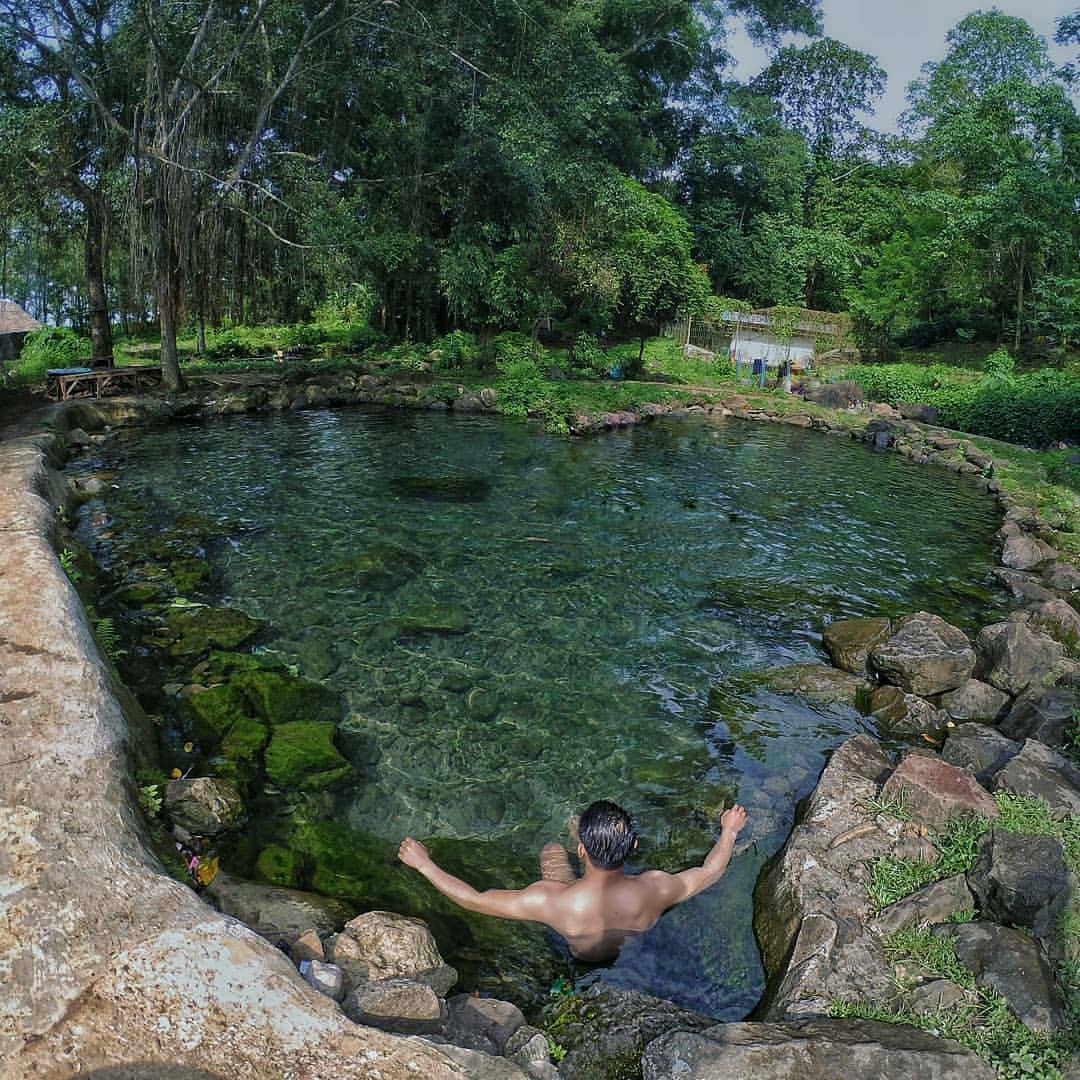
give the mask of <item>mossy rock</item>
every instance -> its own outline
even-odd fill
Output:
[[[405,634],[438,633],[445,634],[461,634],[466,632],[470,625],[469,618],[466,612],[457,606],[448,604],[433,603],[411,608],[399,619],[400,633]]]
[[[392,544],[379,542],[331,565],[326,574],[331,582],[359,585],[406,580],[415,574],[422,561],[417,554]]]
[[[281,670],[281,664],[269,657],[257,653],[235,652],[212,650],[206,660],[208,674],[220,677],[228,676],[238,671],[269,670]]]
[[[271,781],[280,787],[319,790],[345,779],[352,774],[352,768],[333,744],[335,724],[329,721],[297,721],[275,728],[264,754],[266,775]]]
[[[204,560],[196,558],[177,559],[169,566],[177,592],[186,593],[193,591],[209,577],[209,566]]]
[[[165,619],[167,628],[173,639],[169,652],[175,657],[199,656],[214,646],[228,650],[234,649],[254,636],[263,626],[262,622],[237,609],[200,607],[170,608]]]
[[[298,853],[280,845],[273,844],[261,849],[255,863],[255,875],[257,879],[290,888],[296,888],[303,885],[304,863],[303,857]]]
[[[396,494],[432,501],[455,502],[477,502],[486,498],[490,490],[490,482],[486,477],[474,475],[468,476],[400,476],[390,481],[390,487]]]
[[[243,691],[257,714],[276,725],[300,721],[336,721],[340,718],[342,707],[340,696],[333,690],[320,683],[274,670],[247,669],[235,672],[231,680],[232,684]]]
[[[216,747],[239,720],[250,717],[251,708],[247,698],[239,689],[229,684],[222,684],[182,699],[179,706],[179,717],[192,737],[206,748]]]
[[[167,602],[172,597],[172,591],[168,586],[166,581],[139,581],[125,587],[118,593],[117,598],[122,605],[131,608],[143,608]]]
[[[269,729],[260,719],[243,715],[238,717],[221,742],[218,753],[224,760],[217,770],[218,775],[244,780],[252,780],[258,776],[262,768],[261,753],[269,738]]]

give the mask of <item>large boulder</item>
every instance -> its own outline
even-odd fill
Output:
[[[859,618],[834,621],[824,628],[822,639],[824,646],[833,664],[838,668],[862,676],[868,673],[868,660],[870,649],[887,638],[892,627],[888,618]]]
[[[645,994],[599,982],[588,987],[583,993],[564,1000],[557,1000],[545,1010],[545,1025],[550,1029],[554,1023],[557,1027],[557,1040],[567,1052],[559,1065],[560,1074],[568,1078],[639,1076],[641,1056],[647,1044],[659,1035],[673,1029],[701,1031],[715,1024],[715,1020]]]
[[[998,774],[995,780],[995,789],[1012,791],[1044,800],[1054,815],[1059,818],[1069,814],[1080,814],[1080,772],[1062,756],[1037,740],[1029,739],[1024,742],[1021,750]]]
[[[1045,1032],[1061,1030],[1065,1022],[1065,1013],[1054,982],[1054,977],[1042,954],[1037,941],[1020,931],[988,922],[940,925],[933,930],[935,934],[952,938],[957,957],[973,974],[977,983],[988,987],[1001,995],[1020,1021],[1032,1030]]]
[[[447,1004],[430,986],[404,977],[360,983],[348,993],[341,1005],[346,1016],[357,1023],[403,1034],[444,1034],[447,1021]]]
[[[498,1056],[503,1055],[511,1037],[525,1025],[525,1017],[517,1006],[509,1002],[493,998],[475,996],[470,994],[457,994],[447,1001],[449,1017],[446,1033],[447,1038],[457,1045]]]
[[[228,780],[203,777],[195,779],[175,780],[166,785],[163,803],[165,811],[173,823],[191,834],[207,837],[215,837],[237,824],[244,814],[244,804],[236,784]]]
[[[1060,598],[1054,598],[1034,605],[1028,609],[1029,621],[1031,626],[1064,645],[1068,653],[1075,655],[1080,647],[1080,614],[1071,604]]]
[[[335,931],[347,922],[354,910],[342,901],[311,892],[241,879],[220,871],[204,894],[219,910],[238,919],[275,944],[283,941],[291,943],[312,928],[322,932]]]
[[[887,936],[907,926],[917,926],[945,922],[957,913],[975,911],[975,899],[963,874],[958,874],[929,884],[897,902],[885,908],[873,919],[872,926],[878,932]]]
[[[987,683],[973,679],[969,679],[955,689],[942,694],[940,700],[941,707],[954,722],[978,722],[993,723],[1009,705],[1011,700],[1009,695]]]
[[[334,746],[335,724],[331,721],[296,721],[274,727],[264,755],[266,774],[273,783],[284,788],[297,788],[303,790],[319,790],[338,784],[352,775],[352,767]]]
[[[872,911],[865,885],[865,862],[892,851],[899,837],[882,828],[867,808],[877,797],[880,784],[890,765],[881,749],[870,737],[860,734],[840,745],[831,757],[814,791],[801,807],[800,818],[783,849],[760,876],[755,890],[754,927],[773,989],[766,1013],[769,1020],[827,1014],[831,999],[846,996],[884,1001],[892,989],[892,970],[879,941],[864,930]]]
[[[909,693],[925,697],[951,690],[963,684],[970,676],[975,664],[975,655],[966,634],[937,616],[926,612],[918,612],[901,619],[891,637],[873,647],[870,652],[870,665],[884,680],[900,687]]]
[[[917,695],[906,693],[898,686],[884,685],[877,688],[869,697],[869,709],[881,732],[895,736],[917,736],[925,733],[936,734],[945,728],[949,718],[947,712],[936,708],[929,702]]]
[[[866,679],[827,665],[810,663],[790,665],[770,669],[764,676],[765,685],[778,692],[796,694],[811,701],[822,703],[840,703],[855,707],[862,696],[872,690],[873,684]]]
[[[430,930],[422,920],[384,911],[370,911],[352,919],[330,943],[330,960],[342,967],[352,984],[399,978],[406,978],[428,983],[442,996],[456,983],[456,971],[444,962]]]
[[[1058,686],[1047,689],[1035,689],[1027,691],[1019,696],[1000,724],[1001,733],[1010,738],[1019,740],[1033,738],[1056,748],[1066,743],[1066,734],[1073,722],[1074,713],[1080,706],[1080,693],[1075,688]]]
[[[1055,559],[1058,553],[1053,547],[1044,541],[1031,536],[1018,529],[1005,535],[1001,559],[1002,564],[1010,569],[1027,570]]]
[[[975,673],[978,678],[1011,695],[1018,695],[1030,686],[1047,686],[1055,681],[1058,667],[1064,655],[1064,647],[1058,642],[1033,630],[1023,622],[1010,620],[983,627],[976,638],[978,661]]]
[[[879,1080],[883,1077],[919,1077],[928,1080],[995,1080],[996,1071],[958,1042],[942,1039],[913,1027],[866,1020],[810,1019],[783,1023],[737,1023],[714,1026],[703,1032],[671,1031],[649,1044],[642,1060],[644,1080],[670,1080],[674,1077],[692,1077],[696,1080],[728,1080],[751,1077],[755,1080],[809,1080],[813,1078],[842,1078],[846,1080]]]
[[[900,764],[882,787],[881,798],[887,801],[902,801],[906,811],[914,822],[937,829],[944,828],[950,819],[972,813],[979,813],[989,817],[998,817],[1000,812],[995,800],[966,769],[951,765],[940,759],[919,753],[910,753]]]
[[[1053,836],[1020,834],[993,827],[981,840],[978,856],[966,878],[983,914],[1001,923],[1028,928],[1041,938],[1046,938],[1053,928],[1056,916],[1067,907],[1074,880],[1065,862],[1062,844]]]
[[[982,786],[989,788],[995,776],[1021,749],[1021,744],[1004,736],[995,728],[980,724],[964,724],[950,731],[942,748],[942,758],[949,764],[963,768],[971,772]]]

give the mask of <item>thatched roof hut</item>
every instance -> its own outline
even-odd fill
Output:
[[[30,332],[41,328],[43,324],[31,316],[19,305],[13,301],[0,298],[0,361],[14,360],[19,355],[25,336]]]

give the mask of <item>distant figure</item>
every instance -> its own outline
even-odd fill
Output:
[[[720,878],[730,861],[737,835],[746,823],[746,811],[737,803],[721,815],[721,835],[701,866],[674,874],[652,869],[637,875],[625,875],[624,863],[638,843],[628,812],[614,803],[602,800],[592,803],[581,816],[578,827],[577,853],[585,871],[580,879],[573,874],[565,847],[555,842],[546,844],[540,854],[541,880],[520,890],[492,889],[481,892],[437,866],[422,843],[408,836],[400,843],[399,860],[420,872],[436,889],[467,910],[512,919],[542,922],[562,936],[575,957],[592,963],[613,960],[627,936],[650,929],[666,910],[705,890]]]

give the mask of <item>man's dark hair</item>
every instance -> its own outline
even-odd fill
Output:
[[[601,869],[616,869],[625,862],[636,842],[636,837],[629,814],[621,807],[609,801],[602,800],[592,803],[582,814],[579,824],[579,837],[593,865]]]

